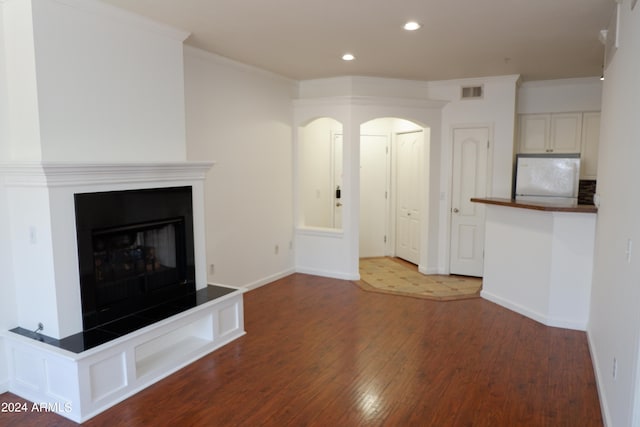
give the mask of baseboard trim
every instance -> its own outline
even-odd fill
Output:
[[[360,280],[360,274],[352,274],[348,273],[325,270],[312,269],[308,268],[296,268],[296,272],[299,273],[313,275],[318,276],[352,281],[356,280]]]
[[[601,407],[601,412],[604,427],[612,426],[609,408],[607,402],[606,396],[604,393],[604,382],[602,373],[599,369],[600,363],[598,363],[598,357],[589,329],[586,331],[588,346],[591,357],[593,368],[595,375],[596,385]]]
[[[582,331],[586,331],[587,327],[586,322],[579,322],[549,317],[543,314],[529,309],[505,299],[497,296],[483,289],[480,294],[482,298],[497,304],[510,310],[532,319],[547,326],[569,329]]]
[[[420,273],[427,275],[448,274],[446,273],[441,272],[436,268],[425,268],[419,267],[418,269]]]
[[[234,286],[225,284],[209,282],[208,284],[216,286],[229,287],[239,289],[252,290],[268,284],[287,276],[295,273],[295,269],[292,268],[285,270],[244,285],[238,286]]]
[[[5,393],[10,391],[9,388],[10,384],[8,380],[4,380],[6,381],[0,381],[0,394]]]

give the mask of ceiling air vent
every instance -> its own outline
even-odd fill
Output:
[[[461,96],[462,99],[481,99],[483,96],[483,86],[465,86],[467,87],[462,87]]]

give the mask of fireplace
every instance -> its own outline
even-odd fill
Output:
[[[171,300],[194,293],[195,286],[192,192],[190,187],[164,188],[74,194],[83,330],[87,331],[125,317],[132,316]]]
[[[13,272],[16,281],[17,327],[2,336],[9,364],[9,391],[34,402],[45,402],[63,409],[59,414],[80,423],[244,334],[242,289],[207,284],[206,269],[204,180],[212,162],[130,163],[26,163],[0,165],[11,212],[11,238],[14,243]]]

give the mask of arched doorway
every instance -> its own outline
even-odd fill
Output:
[[[379,118],[363,123],[360,127],[360,218],[359,241],[360,257],[396,256],[419,265],[421,248],[426,246],[425,238],[426,232],[428,175],[426,171],[428,164],[424,157],[428,154],[429,138],[428,129],[408,120],[396,118]]]

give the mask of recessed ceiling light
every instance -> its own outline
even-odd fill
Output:
[[[343,55],[342,58],[344,61],[351,61],[355,59],[355,57],[354,55],[350,53],[347,53]]]
[[[405,30],[409,31],[413,31],[417,30],[421,28],[421,24],[415,21],[410,21],[406,23],[405,23],[403,27]]]

